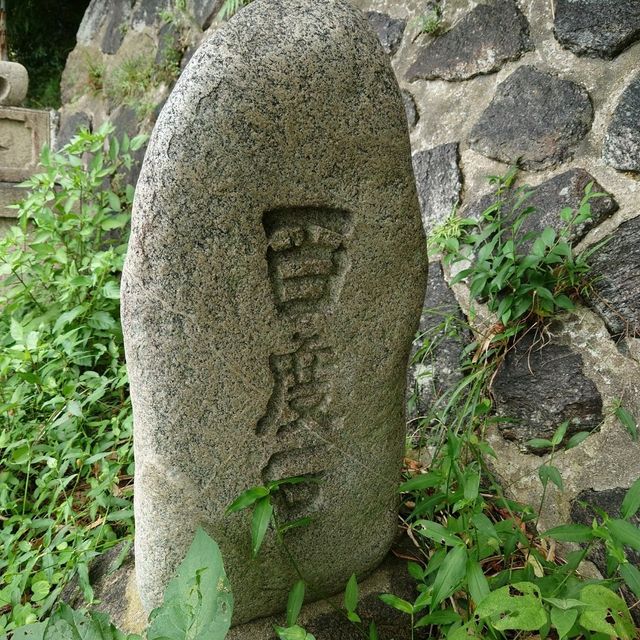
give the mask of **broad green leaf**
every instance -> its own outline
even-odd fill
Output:
[[[302,627],[295,625],[296,626],[282,627],[274,626],[274,629],[277,635],[280,640],[315,640],[314,636],[306,632]]]
[[[400,485],[399,490],[402,493],[406,493],[423,489],[432,488],[438,486],[442,480],[439,474],[429,473],[415,476],[409,480]]]
[[[104,285],[102,289],[102,294],[105,298],[112,299],[120,300],[120,286],[117,281],[111,280]]]
[[[565,449],[568,450],[577,446],[587,438],[590,434],[590,432],[585,431],[579,432],[572,435],[566,444]]]
[[[575,309],[575,305],[570,298],[563,294],[555,296],[555,303],[560,309],[569,310],[569,311]]]
[[[479,632],[474,622],[470,621],[464,625],[452,628],[446,636],[447,640],[480,640],[483,636]]]
[[[628,562],[627,562],[620,565],[619,572],[624,581],[638,599],[640,599],[640,570],[634,565]]]
[[[582,612],[579,619],[580,624],[588,630],[620,638],[622,640],[631,640],[635,635],[635,627],[627,606],[623,599],[605,586],[598,584],[589,584],[584,587],[580,594],[580,599],[591,606]]]
[[[552,626],[558,631],[558,636],[559,640],[565,638],[575,623],[578,617],[578,609],[569,609],[563,610],[552,606],[550,617]]]
[[[564,422],[560,424],[554,433],[552,439],[552,445],[557,446],[561,443],[566,434],[568,426],[568,422]]]
[[[628,410],[621,406],[618,406],[615,410],[615,414],[618,419],[630,434],[633,441],[636,442],[638,439],[638,431],[637,424],[635,419]]]
[[[460,546],[465,544],[458,535],[452,533],[443,526],[435,522],[427,520],[419,520],[414,523],[415,530],[420,534],[442,545],[451,546]]]
[[[554,466],[545,464],[538,469],[538,474],[544,486],[546,486],[549,480],[557,487],[561,490],[565,489],[564,488],[563,481],[558,468]]]
[[[621,514],[622,518],[627,519],[635,515],[640,507],[640,478],[638,478],[632,485],[626,493],[621,506]]]
[[[632,548],[640,552],[640,529],[629,522],[621,519],[613,519],[607,522],[607,528],[614,539],[621,544]]]
[[[67,325],[72,322],[86,311],[88,305],[79,305],[69,311],[63,313],[59,316],[54,325],[53,330],[54,333],[58,333]]]
[[[377,628],[373,619],[370,623],[369,630],[369,639],[367,640],[379,640],[379,636],[377,630]]]
[[[536,585],[530,582],[516,582],[493,591],[479,604],[476,610],[476,615],[483,619],[491,619],[492,626],[501,631],[509,630],[536,631],[543,627],[547,622],[547,615],[540,597],[540,590]]]
[[[549,537],[559,541],[570,542],[588,542],[595,538],[594,533],[592,528],[581,524],[573,524],[571,525],[561,525],[548,530],[542,535],[545,537]]]
[[[107,197],[109,206],[112,210],[117,212],[121,211],[121,205],[120,198],[112,191],[107,191]]]
[[[433,588],[432,608],[434,608],[453,593],[459,586],[465,576],[467,557],[467,550],[465,545],[452,548],[447,554],[434,579]]]
[[[534,438],[527,441],[526,445],[532,448],[539,449],[546,448],[550,448],[553,446],[551,441],[547,439],[539,438]]]
[[[550,227],[545,227],[541,235],[541,240],[547,247],[551,247],[554,243],[556,238],[556,233],[554,229]]]
[[[91,314],[88,320],[88,325],[95,329],[104,330],[108,330],[118,325],[114,317],[110,314],[104,311],[96,311]]]
[[[13,640],[44,640],[44,635],[47,624],[46,622],[38,622],[15,629],[12,633]],[[0,640],[5,640],[9,637],[5,635],[0,637]]]
[[[344,606],[347,612],[355,612],[357,607],[358,599],[358,588],[356,576],[355,574],[352,574],[346,585],[344,596]]]
[[[262,498],[269,495],[268,488],[261,486],[251,488],[244,492],[227,508],[226,513],[228,514],[242,510],[247,508]]]
[[[474,500],[478,497],[480,482],[480,475],[476,468],[468,468],[465,474],[463,491],[465,500]]]
[[[305,591],[305,582],[302,580],[298,580],[294,585],[290,591],[288,599],[286,615],[287,626],[291,627],[295,625],[297,621],[304,599]]]
[[[443,610],[438,610],[420,618],[413,627],[418,628],[431,625],[435,625],[442,626],[461,621],[462,619],[460,615],[451,609],[447,609]]]
[[[256,557],[262,544],[273,513],[273,507],[269,495],[258,500],[254,507],[251,526],[252,546],[252,556]]]
[[[490,592],[489,584],[483,572],[480,564],[476,561],[469,558],[466,571],[467,575],[467,581],[469,593],[473,601],[477,604],[483,601],[484,599]]]
[[[409,575],[415,580],[419,582],[423,580],[424,576],[424,570],[421,565],[415,562],[409,561],[407,567]]]
[[[147,632],[147,640],[223,640],[230,628],[233,605],[233,599],[218,545],[199,527],[185,558],[179,566],[176,575],[169,583],[165,591],[163,604],[150,615],[151,622]]]
[[[413,614],[413,605],[407,601],[396,596],[392,594],[380,594],[379,597],[384,603],[404,613],[409,614]]]
[[[471,521],[488,546],[494,547],[498,546],[500,539],[498,533],[490,519],[483,513],[477,513],[472,516]]]

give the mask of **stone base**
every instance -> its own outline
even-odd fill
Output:
[[[359,584],[359,599],[358,612],[367,626],[374,619],[382,640],[407,640],[411,637],[409,617],[384,604],[377,596],[382,593],[391,593],[412,602],[416,597],[415,584],[407,573],[407,562],[390,553],[376,570]],[[107,612],[116,626],[124,632],[142,634],[147,624],[147,618],[139,599],[135,582],[135,568],[133,552],[129,553],[120,568],[112,570],[113,561],[119,556],[122,547],[118,546],[95,561],[90,569],[90,579],[98,602],[95,607],[99,611]],[[298,622],[319,640],[358,640],[364,638],[356,627],[339,610],[343,602],[343,593],[329,599],[333,606],[323,600],[303,606]],[[227,636],[227,640],[275,640],[274,625],[285,625],[285,613],[233,627]],[[61,599],[74,607],[81,607],[84,603],[78,584],[73,583],[63,591]],[[415,640],[427,637],[426,632],[415,634]]]

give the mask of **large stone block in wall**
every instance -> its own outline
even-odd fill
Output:
[[[590,303],[603,318],[611,332],[616,336],[625,335],[640,337],[640,215],[630,220],[624,222],[610,235],[604,239],[604,243],[592,256],[589,261],[591,267],[592,289],[590,296]]]
[[[550,438],[561,423],[568,422],[567,437],[576,432],[597,430],[603,419],[603,406],[602,397],[593,381],[585,375],[581,354],[567,346],[553,342],[543,335],[534,335],[533,331],[529,331],[509,351],[494,380],[492,389],[498,414],[505,419],[499,426],[503,436],[522,445],[532,438]]]
[[[498,196],[494,193],[486,194],[463,210],[464,217],[479,219],[484,211],[499,200],[502,202],[502,215],[505,222],[512,223],[519,216],[525,216],[517,235],[517,247],[520,252],[528,251],[533,244],[533,238],[541,234],[546,227],[552,228],[558,232],[567,226],[560,216],[562,209],[569,208],[577,213],[585,194],[587,186],[591,183],[591,192],[604,195],[590,200],[591,218],[579,225],[569,227],[568,241],[575,245],[593,228],[618,210],[618,204],[611,194],[607,193],[591,174],[582,169],[570,169],[534,187],[514,187]],[[528,193],[528,197],[522,201],[523,191]],[[525,240],[524,235],[532,235],[531,239]],[[531,211],[525,215],[526,209]]]
[[[578,55],[611,59],[640,38],[640,3],[635,0],[555,0],[555,17],[554,28],[556,37],[562,45]]]
[[[588,93],[583,87],[572,81],[559,78],[552,74],[540,71],[533,66],[525,65],[520,67],[498,86],[495,96],[472,129],[469,140],[470,147],[486,156],[527,169],[538,170],[554,166],[571,157],[577,145],[590,129],[593,117],[593,110]]]
[[[450,81],[460,81],[499,70],[505,62],[515,60],[532,47],[530,39],[528,22],[513,0],[498,0],[491,4],[480,4],[467,14],[454,27],[419,50],[416,61],[411,65],[407,74],[408,81],[442,79]]]
[[[234,592],[236,624],[283,609],[296,574],[272,531],[255,560],[251,553],[250,513],[224,514],[230,503],[247,488],[292,476],[304,476],[309,482],[290,487],[277,500],[280,523],[309,515],[312,524],[287,534],[286,543],[315,594],[340,591],[352,573],[365,574],[384,557],[394,536],[405,428],[404,398],[409,350],[418,323],[426,279],[426,255],[402,98],[388,60],[364,16],[344,0],[271,0],[252,3],[201,46],[180,78],[156,125],[138,184],[123,284],[123,319],[135,425],[136,483],[136,564],[141,595],[147,609],[160,603],[164,588],[200,524],[219,542]]]
[[[622,94],[619,102],[615,109],[606,133],[604,144],[603,156],[606,163],[620,170],[640,172],[640,73],[637,73]]]

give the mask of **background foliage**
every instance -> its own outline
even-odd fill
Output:
[[[68,55],[75,45],[76,32],[90,0],[64,0],[60,2],[53,2],[49,0],[7,0],[7,24],[10,58],[23,64],[30,73],[30,86],[26,106],[37,107],[58,107],[60,103],[60,78]]]

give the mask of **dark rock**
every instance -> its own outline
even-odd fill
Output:
[[[611,59],[616,56],[640,37],[640,4],[635,0],[555,0],[555,34],[558,41],[565,47],[578,55]]]
[[[114,127],[114,135],[120,139],[125,133],[131,138],[138,134],[139,130],[139,125],[137,113],[135,109],[127,105],[123,105],[111,113],[110,120]]]
[[[605,138],[603,156],[606,163],[620,170],[640,171],[640,74],[637,74],[623,93],[611,119]]]
[[[533,438],[550,438],[561,423],[568,421],[567,438],[578,431],[590,431],[598,429],[603,419],[602,408],[602,398],[593,381],[584,375],[582,355],[565,346],[535,338],[530,330],[509,352],[493,383],[493,392],[497,414],[510,420],[500,424],[501,433],[506,439],[522,444]],[[543,453],[541,449],[535,449],[534,453]]]
[[[513,221],[524,209],[531,208],[535,209],[525,219],[518,234],[519,239],[529,233],[542,232],[546,226],[558,231],[565,226],[559,215],[561,210],[568,207],[577,210],[585,194],[585,187],[593,181],[592,192],[597,193],[606,192],[589,173],[582,169],[570,169],[530,189],[530,195],[516,211],[514,207],[521,194],[520,188],[511,190],[500,197],[503,204],[503,215],[506,222]],[[579,242],[588,231],[618,210],[618,204],[611,195],[595,198],[590,201],[592,217],[589,221],[572,229],[568,239],[573,244]],[[464,216],[478,219],[487,208],[496,202],[497,196],[490,192],[464,209]],[[533,240],[518,242],[519,249],[524,253],[532,245]]]
[[[173,4],[172,0],[137,0],[133,12],[132,23],[135,28],[139,28],[143,26],[151,26],[159,22],[161,11],[170,10]]]
[[[131,0],[118,0],[109,3],[110,7],[108,18],[101,44],[101,49],[103,53],[110,54],[115,54],[120,47],[129,24],[129,20],[131,16]]]
[[[113,112],[110,119],[114,127],[114,134],[120,141],[125,134],[130,138],[132,138],[140,133],[140,124],[138,115],[135,109],[127,105],[123,105]],[[137,182],[146,149],[146,144],[141,148],[131,153],[133,162],[129,169],[123,169],[122,179],[128,184],[135,186]]]
[[[596,509],[603,511],[613,518],[621,518],[621,506],[627,492],[626,488],[618,487],[601,491],[595,491],[591,489],[583,491],[572,501],[571,510],[571,518],[574,522],[591,527],[594,518],[600,522],[603,520]],[[607,576],[606,550],[602,544],[597,544],[589,555],[589,559],[596,565],[603,576]],[[626,545],[625,551],[628,561],[640,568],[640,552]],[[624,584],[622,588],[623,594],[629,605],[635,603],[637,598]],[[637,607],[629,609],[636,624],[640,626],[640,612]],[[640,527],[640,514],[637,513],[628,520],[636,527]]]
[[[469,142],[472,148],[488,157],[507,163],[516,163],[523,168],[537,170],[553,166],[570,157],[576,145],[590,129],[593,117],[593,110],[588,93],[583,87],[569,80],[564,80],[526,65],[520,67],[498,86],[494,98],[472,129]]]
[[[513,0],[498,0],[493,5],[481,4],[471,11],[451,29],[419,50],[417,59],[411,66],[407,74],[407,81],[425,79],[429,80],[439,78],[450,81],[464,80],[478,75],[496,72],[505,62],[517,59],[526,51],[532,48],[530,39],[528,22]]]
[[[419,113],[413,95],[409,91],[401,90],[402,96],[408,123],[410,129],[414,128],[417,124],[419,120]]]
[[[400,46],[406,25],[406,21],[399,19],[395,19],[386,14],[373,11],[369,11],[365,14],[371,25],[378,35],[380,41],[385,52],[390,55],[394,55]]]
[[[180,31],[173,22],[166,22],[161,28],[158,33],[158,48],[155,59],[155,63],[158,67],[165,68],[170,65],[177,64],[178,68],[182,57],[182,46],[180,40]]]
[[[619,336],[623,334],[640,337],[640,215],[621,224],[614,233],[606,238],[606,243],[592,255],[589,261],[591,267],[590,274],[593,278],[590,304],[603,318],[612,334]]]
[[[408,378],[408,416],[411,421],[428,414],[435,400],[453,389],[462,377],[460,362],[463,350],[472,340],[471,334],[466,325],[464,315],[452,291],[446,283],[440,263],[431,263],[429,270],[429,276],[425,301],[419,328],[419,335],[413,343]],[[427,339],[432,346],[428,353],[421,356],[416,356]],[[414,430],[410,425],[410,431]]]
[[[83,111],[79,111],[68,113],[62,109],[60,117],[60,127],[57,135],[56,144],[58,150],[71,141],[81,127],[91,130],[92,122],[90,115]]]
[[[200,27],[203,31],[209,27],[220,10],[224,1],[225,0],[189,0],[187,7],[190,13],[194,18]]]
[[[459,201],[462,185],[462,177],[458,163],[458,143],[447,143],[425,151],[416,152],[413,156],[413,165],[421,208],[423,224],[427,234],[450,214]]]

